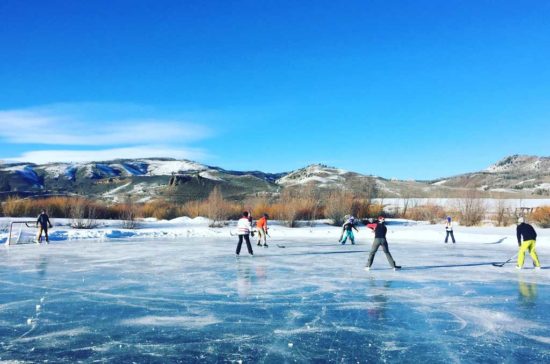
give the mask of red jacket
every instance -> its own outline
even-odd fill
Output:
[[[258,229],[263,229],[261,230],[267,231],[267,221],[266,217],[262,217],[257,221],[256,225]]]

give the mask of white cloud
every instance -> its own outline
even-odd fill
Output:
[[[179,143],[199,140],[208,137],[211,133],[207,127],[175,117],[157,116],[154,110],[135,106],[110,104],[58,104],[35,108],[0,111],[0,137],[9,143],[20,144],[31,144],[77,146],[126,146],[131,145]]]
[[[140,158],[161,157],[198,160],[206,157],[207,153],[199,148],[188,147],[188,143],[200,141],[212,135],[209,128],[189,120],[200,118],[195,115],[188,114],[168,115],[148,107],[129,104],[111,104],[77,103],[75,104],[55,104],[24,109],[0,110],[0,152],[6,153],[10,145],[29,145],[28,150],[13,158],[5,158],[7,162],[32,162],[38,164],[52,162],[79,162],[109,160],[123,158]],[[45,145],[52,146],[42,150],[37,150]]]
[[[207,157],[206,153],[199,149],[188,148],[176,149],[168,147],[158,146],[133,146],[135,147],[118,148],[95,150],[45,150],[25,152],[21,156],[7,159],[6,162],[27,162],[39,164],[44,164],[54,162],[79,162],[102,161],[118,159],[153,158],[168,158],[198,160]]]

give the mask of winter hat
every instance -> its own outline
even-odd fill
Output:
[[[353,222],[355,220],[354,216],[350,216],[349,219],[350,222]]]
[[[447,218],[448,223],[449,222],[451,222],[451,218],[449,215]]]
[[[383,221],[386,219],[382,216],[379,216],[378,219],[379,221]]]
[[[518,224],[524,223],[524,218],[523,217],[519,217],[518,220]]]

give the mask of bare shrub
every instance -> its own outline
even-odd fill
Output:
[[[530,216],[530,219],[542,228],[550,228],[550,206],[542,206],[537,208],[536,208]]]
[[[498,199],[495,207],[494,220],[497,226],[507,226],[511,225],[514,221],[515,217],[511,210],[506,201],[502,199]]]
[[[224,199],[220,189],[217,185],[211,192],[205,202],[205,214],[210,220],[209,227],[219,227],[223,226],[223,222],[227,219],[228,209],[228,204]]]
[[[349,192],[345,190],[332,190],[328,195],[325,200],[325,217],[332,220],[333,225],[338,226],[342,225],[343,222],[346,215],[351,213],[353,204],[353,195]]]
[[[309,221],[311,227],[320,214],[322,210],[321,198],[321,194],[318,188],[312,183],[307,185],[302,189],[303,203],[302,210],[303,218]]]
[[[92,229],[97,227],[98,225],[96,218],[96,206],[89,203],[86,199],[82,198],[78,198],[73,200],[70,208],[71,226],[76,229]]]
[[[280,216],[285,223],[288,227],[295,227],[296,225],[298,214],[300,208],[300,204],[297,198],[293,194],[290,189],[285,189],[280,197],[281,211],[279,212]]]
[[[136,229],[140,226],[136,220],[138,209],[132,197],[129,195],[126,196],[124,204],[121,207],[121,219],[123,220],[122,227],[126,229]]]
[[[446,216],[445,210],[441,206],[433,204],[426,204],[428,205],[423,205],[411,207],[408,208],[406,215],[404,215],[405,218],[416,221],[427,221],[431,223],[431,224],[435,224]]]
[[[487,207],[483,201],[480,197],[478,192],[474,190],[467,192],[464,197],[457,200],[457,209],[459,218],[461,225],[468,226],[473,226],[478,225],[482,222],[485,217],[487,211]]]

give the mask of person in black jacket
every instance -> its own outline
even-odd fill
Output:
[[[48,227],[52,228],[52,225],[47,214],[45,210],[43,209],[37,219],[36,224],[39,229],[36,241],[37,244],[40,244],[42,237],[42,232],[44,232],[45,233],[46,243],[49,243],[48,228]]]
[[[535,249],[536,245],[536,239],[537,235],[534,229],[531,225],[524,222],[524,218],[520,217],[518,220],[517,233],[517,238],[519,249],[517,264],[516,269],[522,269],[524,263],[525,255],[527,249],[534,263],[536,269],[540,269],[540,263]],[[523,244],[521,240],[523,236]]]
[[[380,216],[377,222],[367,225],[367,227],[373,229],[375,236],[372,247],[370,253],[367,265],[364,270],[369,270],[372,265],[374,257],[379,247],[381,246],[384,252],[391,267],[395,270],[401,269],[401,266],[396,265],[390,252],[389,249],[386,237],[387,229],[385,225],[385,218],[382,216]]]

